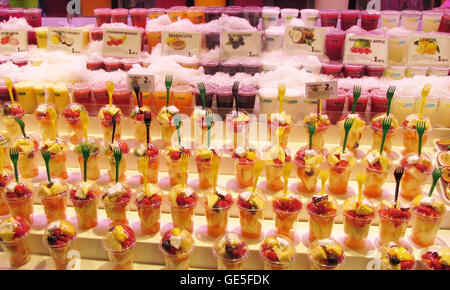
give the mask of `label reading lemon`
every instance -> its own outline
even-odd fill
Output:
[[[445,66],[450,64],[449,60],[450,52],[449,46],[450,44],[450,36],[444,35],[434,35],[415,34],[408,36],[408,65],[430,65]]]

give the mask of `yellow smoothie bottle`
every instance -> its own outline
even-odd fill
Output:
[[[37,103],[33,88],[33,84],[30,82],[19,82],[14,85],[15,88],[18,101],[22,106],[24,108],[24,112],[30,114],[34,113],[35,110],[37,106]]]
[[[70,102],[69,95],[67,87],[65,83],[58,83],[53,86],[56,109],[58,113],[61,113]]]

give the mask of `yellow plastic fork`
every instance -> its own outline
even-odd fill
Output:
[[[356,177],[358,184],[358,204],[360,204],[362,200],[362,191],[363,185],[366,179],[366,174],[362,173],[358,173],[356,176]]]
[[[111,81],[107,81],[107,90],[109,98],[109,106],[111,107],[113,105],[113,101],[112,97],[114,90],[114,83]]]
[[[425,105],[426,101],[426,99],[431,89],[431,84],[426,84],[423,88],[421,92],[422,97],[421,104],[418,115],[420,119],[421,118],[422,118]]]
[[[284,83],[280,83],[279,85],[278,83],[278,87],[279,103],[279,113],[281,113],[283,109],[283,105],[285,93],[285,85]]]
[[[216,192],[218,176],[218,172],[220,164],[220,162],[218,159],[214,154],[211,161],[211,164],[213,172],[213,191]]]
[[[325,170],[320,170],[321,187],[321,195],[324,195],[325,193],[325,186],[327,181],[329,177],[329,171]]]
[[[15,102],[14,97],[12,91],[12,87],[13,85],[11,79],[8,77],[6,76],[3,78],[6,85],[9,93],[10,99],[11,102]]]
[[[139,167],[143,175],[143,179],[144,191],[146,194],[148,191],[148,177],[147,179],[148,167],[149,157],[146,155],[139,159]]]
[[[288,186],[288,181],[292,168],[292,163],[290,162],[285,162],[282,169],[282,174],[284,181],[284,194],[287,194]]]
[[[48,111],[50,118],[50,119],[52,126],[52,130],[53,138],[56,139],[57,137],[57,132],[56,125],[57,115],[56,110],[55,110],[52,108],[51,107]]]
[[[255,192],[258,181],[259,178],[263,169],[264,169],[265,163],[263,160],[257,160],[254,166],[254,182],[252,190],[253,194]]]
[[[88,114],[85,108],[81,112],[80,117],[82,125],[85,138],[85,142],[89,141],[88,140],[88,134],[87,132],[89,120]]]
[[[3,166],[4,164],[3,165],[4,160],[3,162],[4,154],[4,149],[2,145],[0,145],[0,173],[3,173]]]
[[[182,153],[181,154],[181,162],[182,176],[181,185],[183,189],[185,188],[186,184],[186,177],[187,169],[189,161],[189,154],[184,152]]]

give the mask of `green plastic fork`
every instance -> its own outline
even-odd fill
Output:
[[[167,93],[166,96],[166,109],[169,105],[170,90],[172,85],[173,80],[173,76],[171,75],[167,75],[165,78],[165,84]]]
[[[357,102],[361,94],[361,87],[359,86],[354,86],[353,91],[353,97],[352,114],[354,114],[355,113],[356,107]]]
[[[207,110],[206,113],[206,117],[205,117],[207,125],[208,135],[207,139],[208,149],[210,146],[210,139],[211,135],[210,133],[213,121],[213,114],[212,110]]]
[[[444,171],[444,168],[439,168],[441,167],[434,169],[432,175],[433,180],[428,196],[431,197],[434,190],[438,181],[441,177]]]
[[[417,121],[416,129],[418,136],[418,155],[421,156],[422,148],[422,142],[424,133],[426,129],[426,125],[424,121],[419,121],[418,123]]]
[[[175,114],[173,117],[173,121],[176,127],[178,140],[178,144],[181,145],[181,135],[180,131],[181,123],[181,115],[179,114]]]
[[[111,147],[112,145],[113,155],[114,153],[116,176],[116,183],[120,182],[119,181],[119,167],[122,157],[122,152],[120,148],[117,144],[112,144]]]
[[[49,162],[51,157],[51,153],[46,149],[41,149],[41,154],[44,160],[47,174],[48,182],[50,186],[50,188],[53,184],[51,179],[51,175],[50,171]]]
[[[11,147],[9,153],[10,153],[10,157],[13,164],[15,177],[15,180],[18,184],[19,180],[17,164],[19,157],[19,155],[17,147]]]
[[[83,176],[84,182],[87,182],[87,163],[91,153],[91,146],[88,146],[90,145],[86,143],[82,143],[81,146],[81,150],[83,157],[84,164],[83,162],[84,175]]]
[[[349,132],[354,122],[354,119],[352,118],[347,118],[344,123],[345,137],[344,135],[343,146],[342,153],[345,153],[345,151],[347,143]]]
[[[396,88],[395,86],[389,86],[389,87],[386,94],[387,101],[387,105],[386,116],[389,116],[390,112],[391,104]]]
[[[27,136],[25,132],[25,125],[23,121],[19,118],[15,118],[16,122],[19,124],[22,134],[24,138],[27,138]]]
[[[392,118],[390,117],[385,117],[382,122],[382,127],[383,133],[381,142],[380,155],[383,153],[385,141],[386,141],[387,134],[390,128],[391,128],[392,122]]]
[[[197,84],[201,97],[202,103],[202,109],[205,110],[206,106],[206,89],[203,83],[201,82]]]
[[[308,121],[309,140],[309,148],[311,151],[312,147],[312,139],[314,134],[316,130],[316,127],[314,123],[310,121]]]

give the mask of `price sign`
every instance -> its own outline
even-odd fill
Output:
[[[28,32],[25,30],[0,30],[0,53],[5,54],[9,54],[17,52],[22,52],[27,50],[28,46]]]
[[[306,100],[328,99],[332,99],[337,98],[337,81],[330,81],[328,82],[311,82],[305,83],[305,94]]]
[[[290,25],[287,26],[283,42],[283,48],[286,52],[290,52],[306,54],[315,55],[324,55],[325,47],[325,28],[296,26]]]
[[[47,41],[47,49],[51,51],[58,50],[62,50],[74,54],[81,54],[85,43],[88,43],[85,40],[85,31],[81,29],[66,28],[62,28],[50,27],[48,32]]]
[[[165,31],[162,34],[162,55],[166,56],[171,55],[198,56],[200,55],[200,51],[202,39],[202,33],[177,32],[173,32]]]
[[[388,59],[388,42],[385,37],[375,36],[367,36],[359,35],[347,34],[345,39],[344,48],[344,52],[343,63],[359,64],[368,65],[377,65],[386,67]]]
[[[154,77],[153,75],[139,74],[132,74],[128,73],[127,75],[128,89],[133,92],[133,86],[131,82],[136,81],[139,86],[141,91],[143,92],[150,93],[154,92]]]
[[[261,32],[222,32],[220,41],[221,55],[221,59],[225,60],[233,58],[257,57],[261,56],[262,49],[261,36]]]
[[[103,56],[108,57],[120,57],[135,58],[139,57],[141,50],[141,46],[142,36],[140,31],[136,29],[122,29],[108,28],[103,30]]]
[[[450,57],[450,36],[446,35],[424,35],[416,34],[408,36],[408,65],[444,65],[448,66],[450,63],[449,59]]]

